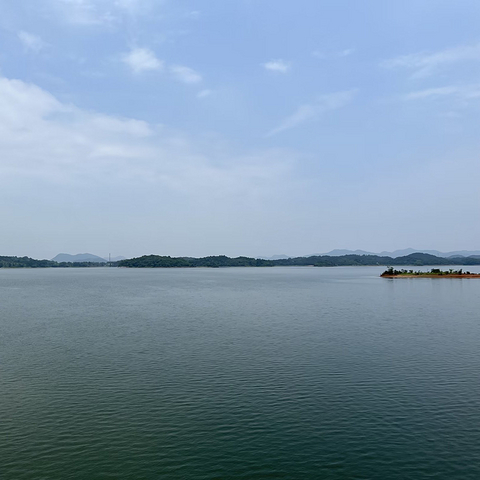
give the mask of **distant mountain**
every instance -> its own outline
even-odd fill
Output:
[[[360,250],[353,250],[339,249],[335,249],[327,253],[321,254],[315,254],[318,255],[334,256],[353,255],[374,255],[376,254],[371,252]]]
[[[316,255],[338,256],[351,255],[368,255],[387,256],[393,258],[409,255],[415,253],[426,253],[431,254],[437,256],[444,256],[438,252],[434,253],[434,251],[428,250],[419,250],[411,248],[406,249],[393,251],[384,251],[377,253],[369,251],[359,250],[337,249],[333,250],[330,252]]]
[[[378,255],[385,256],[389,256],[393,258],[410,255],[414,253],[426,253],[434,255],[433,251],[429,250],[421,250],[410,248],[406,248],[408,249],[404,249],[392,251],[383,251]],[[440,255],[435,255],[438,256],[442,256]],[[441,252],[436,252],[439,253]]]
[[[383,252],[379,255],[391,256],[393,258],[409,255],[413,253],[424,253],[432,255],[439,257],[447,258],[454,257],[468,257],[480,254],[480,251],[471,251],[465,250],[459,251],[441,252],[437,250],[415,249],[409,248],[402,250],[398,250],[391,252]]]
[[[359,250],[336,249],[327,253],[308,255],[306,256],[332,256],[355,255],[370,255],[387,256],[393,258],[407,256],[416,253],[423,253],[443,258],[460,257],[471,257],[480,255],[480,251],[470,251],[466,250],[446,252],[441,252],[436,250],[418,249],[408,248],[394,251],[384,251],[377,253]]]
[[[478,250],[471,251],[467,250],[463,250],[459,251],[456,251],[448,252],[445,254],[441,254],[441,256],[454,256],[473,257],[478,256],[480,255],[480,251]]]
[[[60,253],[51,260],[58,262],[86,262],[99,263],[103,263],[107,262],[107,260],[98,256],[92,254],[86,253],[73,255],[62,253]]]

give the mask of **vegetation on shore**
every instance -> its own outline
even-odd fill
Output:
[[[119,261],[117,265],[121,267],[140,268],[177,268],[208,267],[212,268],[227,267],[259,267],[274,266],[275,261],[251,258],[249,257],[239,257],[231,258],[223,255],[219,256],[210,256],[201,258],[181,257],[176,257],[151,255]]]
[[[347,266],[428,266],[453,265],[480,265],[480,257],[466,257],[444,258],[422,253],[415,253],[406,256],[394,258],[386,256],[352,254],[340,256],[327,256],[329,255],[290,258],[271,260],[259,259],[242,256],[233,258],[223,255],[198,258],[186,257],[177,257],[150,255],[108,263],[82,262],[56,262],[52,260],[37,260],[27,257],[14,257],[0,256],[0,268],[90,268],[110,266],[114,267],[141,268],[184,268],[207,267],[211,268],[228,267],[263,267],[286,266],[309,266],[324,267]]]
[[[38,260],[27,257],[5,256],[0,256],[0,268],[78,268],[91,267],[106,266],[106,263],[78,262],[56,262],[52,260]]]
[[[386,271],[381,274],[381,277],[422,277],[428,276],[429,277],[436,276],[453,277],[470,276],[468,277],[476,276],[480,276],[480,274],[470,273],[472,272],[466,271],[464,273],[463,269],[455,270],[450,268],[447,272],[437,268],[432,269],[428,272],[422,271],[407,270],[403,269],[399,270],[395,270],[393,267],[389,267]]]
[[[395,258],[373,255],[357,255],[353,254],[341,256],[316,256],[269,260],[257,259],[246,257],[231,258],[226,256],[212,256],[200,258],[160,256],[156,255],[149,255],[120,261],[116,265],[120,267],[136,268],[209,267],[262,267],[285,266],[310,266],[323,267],[346,266],[382,266],[393,265],[397,266],[452,265],[480,265],[480,258],[468,257],[449,259],[421,253],[416,253],[401,257]]]

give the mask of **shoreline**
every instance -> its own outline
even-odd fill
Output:
[[[454,274],[450,275],[448,274],[444,275],[432,274],[424,274],[420,275],[410,274],[403,274],[401,275],[381,275],[381,278],[480,278],[480,274],[460,274],[462,275]]]

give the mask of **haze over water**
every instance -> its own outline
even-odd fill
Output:
[[[278,479],[480,479],[480,352],[480,279],[380,279],[383,268],[274,268],[180,269],[167,270],[85,269],[0,270],[0,477],[7,480],[46,479]]]

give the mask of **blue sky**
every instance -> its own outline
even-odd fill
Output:
[[[480,63],[479,2],[472,0],[393,1],[179,0],[0,0],[0,201],[0,217],[5,228],[0,239],[1,254],[52,257],[61,251],[132,256],[150,253],[173,255],[234,255],[309,254],[337,248],[384,250],[409,247],[446,250],[479,248],[480,225],[479,152]]]

